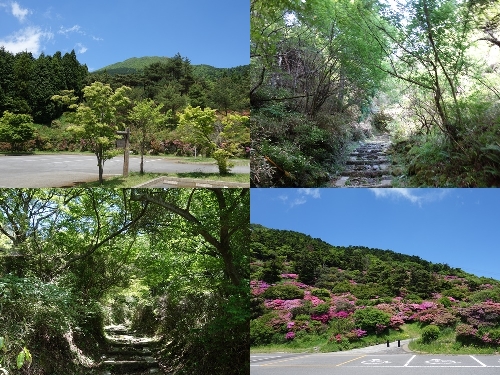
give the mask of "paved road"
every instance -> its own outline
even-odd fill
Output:
[[[292,354],[279,353],[265,354],[251,354],[250,375],[304,375],[308,374],[323,375],[371,375],[375,374],[394,375],[425,375],[430,374],[443,375],[468,375],[472,374],[491,375],[500,373],[500,355],[427,355],[412,353],[401,349],[389,350],[383,350],[383,346],[376,346],[381,350],[360,350],[344,352],[328,353],[314,353]]]
[[[76,182],[85,182],[98,180],[98,169],[96,163],[96,157],[92,155],[65,155],[59,154],[56,155],[0,156],[0,187],[60,187],[71,186]],[[193,172],[218,173],[218,168],[213,162],[201,163],[184,163],[178,160],[147,157],[145,161],[145,171],[156,173],[182,173]],[[105,162],[104,169],[104,175],[121,175],[123,170],[123,156],[118,156]],[[139,156],[130,156],[129,172],[138,172],[140,160]],[[235,173],[250,173],[250,166],[236,166],[231,170]]]

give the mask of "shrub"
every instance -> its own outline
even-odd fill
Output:
[[[311,293],[312,295],[322,299],[324,300],[331,297],[329,290],[318,288],[320,289],[315,289],[311,291]]]
[[[330,305],[326,303],[322,303],[312,309],[312,314],[320,315],[323,314],[328,314],[330,307]]]
[[[438,300],[438,303],[442,304],[443,306],[447,308],[447,307],[451,307],[452,304],[449,298],[447,297],[443,297]]]
[[[272,286],[267,289],[262,295],[265,299],[281,299],[285,300],[298,299],[302,299],[304,296],[304,291],[296,286],[292,285],[275,285],[277,286]]]
[[[366,307],[368,308],[358,310],[353,314],[355,321],[356,326],[358,326],[362,329],[369,332],[375,332],[379,333],[389,326],[391,316],[384,312],[372,307]]]
[[[255,346],[260,345],[270,344],[275,333],[273,329],[266,324],[263,320],[259,319],[255,319],[250,322],[250,343]]]
[[[440,331],[439,327],[435,325],[430,325],[423,328],[421,338],[422,342],[427,343],[431,343],[429,342],[434,341],[438,338]]]

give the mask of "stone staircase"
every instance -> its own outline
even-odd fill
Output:
[[[158,362],[155,357],[155,353],[158,345],[158,340],[154,338],[136,336],[132,334],[126,326],[120,325],[116,326],[109,326],[105,327],[106,338],[109,344],[109,348],[107,353],[103,358],[101,365],[102,370],[101,375],[121,374],[119,375],[140,374],[161,373]]]
[[[392,178],[390,168],[391,163],[387,155],[387,151],[390,145],[389,135],[379,135],[366,142],[362,142],[350,155],[346,163],[346,167],[340,176],[331,181],[331,187],[392,187]]]

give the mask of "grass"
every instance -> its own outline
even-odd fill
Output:
[[[251,347],[251,353],[258,353],[285,352],[295,353],[308,352],[336,352],[371,346],[385,343],[388,340],[392,342],[420,336],[412,327],[407,327],[410,325],[404,325],[399,332],[392,330],[387,333],[379,335],[371,335],[364,337],[357,341],[351,342],[345,341],[338,343],[334,340],[328,340],[334,334],[330,330],[322,335],[314,334],[299,335],[292,341],[279,344],[273,344],[262,346]]]
[[[167,176],[183,178],[190,178],[207,180],[211,180],[233,182],[249,183],[249,174],[230,174],[223,176],[216,173],[188,172],[190,173],[173,173],[169,174],[157,173],[145,173],[142,175],[137,172],[131,172],[127,178],[120,176],[114,176],[105,178],[103,185],[100,185],[98,181],[77,183],[79,187],[97,187],[122,188],[133,187],[162,176]]]
[[[451,327],[443,328],[437,340],[429,343],[424,343],[419,339],[422,328],[419,323],[412,323],[401,326],[400,331],[391,331],[386,334],[378,336],[372,335],[365,337],[358,341],[338,343],[335,340],[329,341],[330,334],[326,333],[321,335],[317,335],[311,334],[300,337],[296,337],[293,341],[280,344],[272,344],[263,346],[251,347],[251,353],[261,353],[284,352],[294,353],[311,352],[335,352],[370,346],[384,343],[388,340],[393,343],[398,340],[413,339],[409,345],[409,349],[413,351],[425,354],[465,354],[469,355],[478,354],[499,354],[500,347],[484,347],[472,345],[463,345],[456,342],[455,329]]]
[[[448,327],[442,329],[438,339],[429,343],[424,343],[419,340],[412,341],[409,345],[409,349],[415,351],[422,353],[439,354],[498,354],[500,347],[485,347],[473,345],[463,345],[460,343],[456,342],[456,336],[454,328]]]

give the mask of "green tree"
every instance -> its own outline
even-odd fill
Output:
[[[103,170],[105,161],[116,155],[113,151],[117,137],[115,132],[120,128],[124,128],[121,122],[122,118],[120,111],[124,110],[130,102],[126,95],[130,89],[124,85],[114,91],[109,85],[105,85],[100,82],[95,82],[88,86],[84,86],[83,91],[84,101],[78,105],[73,104],[69,107],[77,110],[72,114],[71,119],[74,125],[67,128],[77,136],[87,141],[97,158],[97,163],[99,170],[99,181],[102,185],[103,179]],[[53,100],[65,103],[77,100],[66,92],[61,95],[56,95],[52,97]]]
[[[23,149],[26,142],[33,139],[35,135],[35,130],[33,126],[33,121],[31,116],[26,114],[15,114],[8,111],[5,111],[3,115],[0,119],[0,141],[10,143],[11,147],[13,151],[18,151]]]
[[[163,106],[162,104],[157,106],[151,99],[145,99],[135,104],[129,115],[129,118],[134,125],[132,129],[138,132],[139,145],[139,149],[141,157],[140,168],[140,173],[144,175],[144,156],[145,148],[150,139],[151,135],[165,119],[165,116],[160,112]]]

